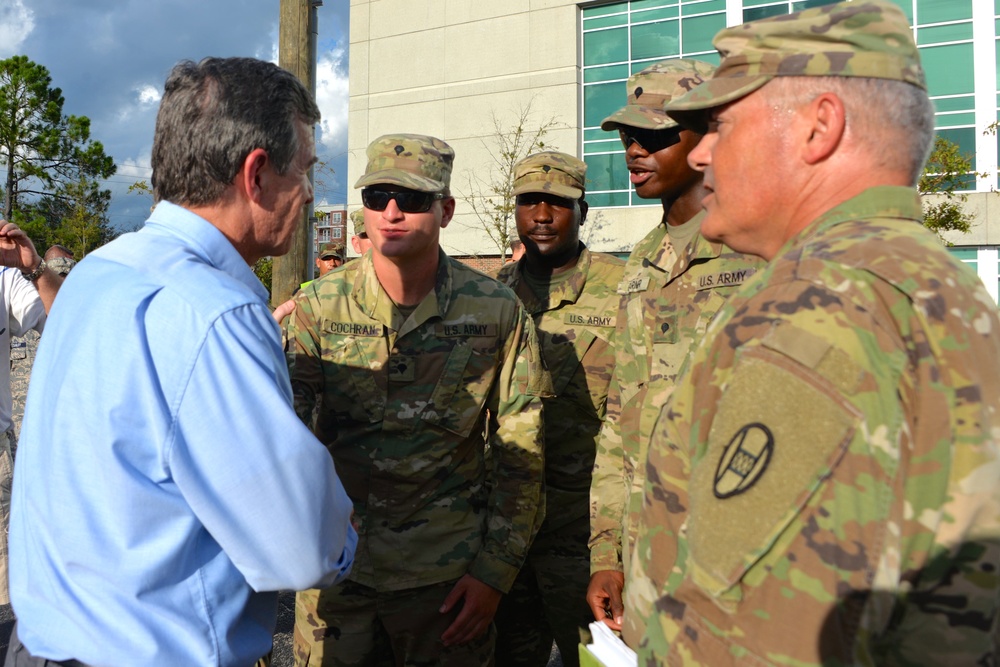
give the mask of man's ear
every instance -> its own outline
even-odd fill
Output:
[[[846,112],[842,99],[831,91],[821,94],[800,110],[809,126],[810,131],[803,152],[803,158],[807,164],[816,164],[830,157],[837,149],[843,139],[846,127]]]
[[[259,202],[262,195],[265,177],[265,171],[269,163],[268,153],[260,147],[250,152],[244,159],[243,166],[236,178],[240,190],[250,201]]]
[[[442,201],[442,218],[440,227],[443,229],[448,225],[454,215],[456,204],[455,198],[450,196],[443,200]]]

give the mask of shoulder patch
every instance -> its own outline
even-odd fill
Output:
[[[740,428],[725,447],[720,458],[715,475],[714,493],[717,498],[724,499],[740,494],[752,487],[766,470],[774,448],[774,436],[768,427],[759,423],[751,423]]]

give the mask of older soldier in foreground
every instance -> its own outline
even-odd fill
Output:
[[[639,648],[641,664],[995,665],[1000,557],[1000,330],[997,309],[978,279],[920,226],[921,204],[914,186],[932,143],[934,114],[907,19],[891,2],[869,0],[817,8],[724,30],[714,39],[723,59],[713,79],[667,107],[682,123],[707,124],[707,135],[689,158],[706,176],[704,235],[768,260],[768,265],[723,307],[660,418],[651,446],[637,555],[639,568],[658,562],[667,575]],[[626,616],[634,611],[627,593]]]
[[[327,445],[355,505],[360,537],[357,563],[348,581],[330,589],[301,592],[296,602],[295,653],[298,665],[349,665],[394,664],[469,667],[492,664],[495,635],[492,620],[502,594],[509,591],[543,517],[541,395],[549,393],[532,322],[512,290],[446,256],[439,247],[440,232],[451,220],[456,202],[448,190],[455,152],[444,141],[424,135],[396,134],[377,138],[368,148],[368,167],[359,181],[372,252],[301,291],[288,333],[288,357],[297,411],[308,422],[319,403],[315,433]]]
[[[547,369],[551,375],[555,396],[544,399],[546,518],[510,593],[503,599],[497,617],[497,665],[547,666],[553,639],[558,643],[564,667],[578,665],[579,629],[590,621],[585,595],[589,577],[589,492],[597,437],[605,414],[608,387],[616,358],[611,343],[619,301],[616,290],[625,263],[609,254],[591,253],[579,239],[589,205],[584,200],[586,164],[572,155],[550,151],[528,156],[515,165],[513,188],[517,232],[526,252],[519,262],[504,265],[497,278],[514,290],[534,319]]]
[[[308,169],[316,161],[312,131],[320,113],[303,85],[290,73],[258,59],[213,59],[177,64],[166,81],[152,150],[153,186],[158,205],[141,231],[124,235],[91,254],[74,269],[54,307],[35,364],[16,467],[11,528],[11,593],[17,622],[6,660],[7,667],[50,664],[176,666],[185,665],[249,666],[271,648],[279,591],[334,583],[350,570],[356,536],[349,522],[351,506],[326,451],[296,417],[277,327],[266,305],[267,293],[249,267],[259,258],[287,252],[303,206],[313,199]]]
[[[591,575],[587,595],[593,617],[620,631],[623,613],[622,590],[630,569],[645,476],[645,459],[652,428],[686,358],[724,302],[761,264],[759,259],[736,253],[719,243],[708,242],[699,232],[704,215],[700,204],[706,193],[701,173],[688,166],[688,155],[701,139],[701,134],[680,126],[663,111],[663,104],[690,91],[710,76],[714,68],[707,63],[683,58],[656,63],[631,76],[627,83],[628,97],[625,105],[602,122],[604,131],[617,131],[625,148],[625,158],[637,196],[660,202],[659,221],[631,251],[619,291],[621,301],[614,341],[616,362],[608,396],[607,417],[598,440],[591,495]],[[656,591],[636,588],[633,598],[651,606]]]

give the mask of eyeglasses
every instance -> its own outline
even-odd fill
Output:
[[[636,143],[650,155],[680,142],[681,127],[677,127],[661,130],[653,130],[631,127],[625,128],[619,127],[620,138],[627,151],[632,143]]]
[[[364,207],[374,211],[384,211],[390,200],[395,200],[400,211],[406,213],[422,213],[428,211],[435,200],[445,199],[447,195],[440,193],[429,193],[409,190],[399,191],[388,191],[371,188],[364,188],[361,193]]]

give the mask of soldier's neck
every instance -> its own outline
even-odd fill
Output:
[[[433,255],[418,261],[400,261],[395,258],[387,258],[374,251],[372,258],[376,275],[382,287],[393,302],[402,306],[414,306],[419,304],[435,286],[439,261],[439,256],[436,251]]]

